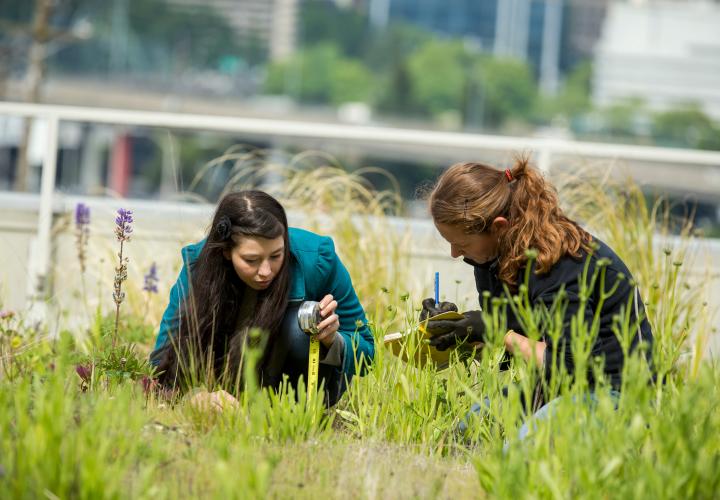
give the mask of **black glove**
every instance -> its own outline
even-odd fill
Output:
[[[485,334],[486,332],[485,322],[481,311],[469,311],[462,314],[465,318],[454,320],[441,320],[429,321],[426,329],[432,336],[428,343],[441,351],[443,351],[453,346],[466,342],[486,342]]]
[[[457,307],[454,303],[448,302],[440,302],[436,308],[435,302],[433,298],[427,298],[422,301],[423,308],[420,314],[420,322],[424,321],[428,318],[438,315],[444,312],[453,311],[458,311]]]

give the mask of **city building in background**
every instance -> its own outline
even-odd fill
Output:
[[[297,20],[299,7],[298,0],[166,0],[177,6],[212,8],[226,18],[236,31],[238,38],[255,40],[266,50],[270,60],[279,60],[291,55],[296,49]]]
[[[602,106],[631,98],[640,98],[650,109],[661,110],[697,103],[706,114],[720,120],[720,3],[705,1],[666,2],[635,1],[627,3],[611,3],[596,52],[593,83],[593,97],[596,104]]]
[[[552,95],[556,93],[563,73],[582,60],[591,57],[603,20],[608,0],[369,0],[370,19],[376,25],[383,26],[393,20],[400,20],[418,25],[437,33],[474,39],[483,51],[502,57],[511,57],[530,63],[538,80],[540,89],[546,94]]]
[[[563,41],[560,66],[565,71],[583,61],[592,60],[601,34],[610,0],[568,0],[563,15]]]

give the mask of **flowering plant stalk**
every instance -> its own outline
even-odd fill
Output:
[[[90,207],[81,202],[76,204],[75,213],[76,243],[77,254],[80,266],[81,274],[81,278],[82,294],[84,305],[87,306],[87,299],[85,279],[87,252],[87,248],[89,237]]]
[[[132,211],[120,208],[118,214],[115,220],[116,225],[115,230],[115,234],[120,244],[120,249],[118,255],[119,258],[118,265],[115,269],[114,291],[113,298],[116,305],[116,310],[115,325],[113,337],[113,349],[115,346],[118,332],[119,322],[119,315],[120,305],[124,299],[125,294],[122,290],[122,284],[127,278],[127,268],[128,258],[123,256],[123,251],[124,243],[130,241],[130,237],[133,230],[131,225],[134,221],[132,215]]]
[[[155,262],[153,262],[150,267],[149,271],[144,277],[144,284],[143,289],[147,294],[146,303],[146,307],[145,316],[147,317],[149,310],[150,300],[151,294],[157,294],[158,292],[157,284],[159,280],[157,273],[157,266]]]

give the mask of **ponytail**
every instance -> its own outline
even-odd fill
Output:
[[[565,254],[580,259],[582,250],[591,252],[591,235],[576,223],[564,215],[559,205],[559,200],[555,189],[546,181],[538,170],[530,166],[529,157],[525,155],[517,158],[510,172],[514,180],[508,213],[509,228],[501,235],[500,241],[499,278],[513,288],[517,286],[517,273],[527,262],[526,250],[532,249],[537,251],[535,270],[537,274],[547,273]]]
[[[530,166],[528,156],[519,156],[512,168],[502,171],[481,163],[462,163],[451,166],[440,178],[430,196],[430,211],[435,222],[461,227],[467,233],[481,233],[488,229],[496,217],[506,217],[510,225],[499,237],[499,278],[513,290],[517,288],[518,271],[527,264],[526,250],[533,249],[537,251],[535,270],[536,274],[545,274],[566,254],[579,259],[582,251],[590,252],[592,237],[576,223],[565,216],[559,206],[558,198],[554,189],[535,168]]]

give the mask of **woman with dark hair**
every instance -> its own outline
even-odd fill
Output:
[[[590,352],[590,360],[602,358],[605,377],[614,389],[620,390],[624,356],[620,341],[615,332],[617,318],[629,316],[632,337],[631,352],[644,342],[649,363],[653,335],[630,271],[612,249],[564,215],[559,206],[557,194],[537,170],[528,165],[528,158],[520,158],[512,168],[502,171],[480,163],[457,163],[442,174],[429,197],[429,207],[436,229],[450,244],[452,258],[460,257],[473,268],[479,297],[506,297],[506,290],[515,295],[524,283],[528,265],[527,297],[530,305],[551,309],[560,293],[566,302],[561,335],[553,339],[548,332],[542,332],[539,341],[529,339],[519,318],[515,317],[512,308],[507,308],[507,329],[503,338],[505,349],[533,361],[542,368],[545,379],[549,380],[553,372],[564,371],[571,375],[575,374],[571,335],[573,321],[582,321],[595,335]],[[482,342],[486,340],[487,329],[481,311],[467,311],[462,319],[429,321],[426,329],[435,334],[430,343],[443,350],[462,342]],[[453,303],[435,304],[434,299],[425,299],[421,316],[422,320],[447,310],[458,310]],[[535,409],[544,402],[541,391],[535,391]],[[586,378],[592,389],[596,382],[590,370]],[[604,280],[589,279],[602,268]],[[590,294],[584,294],[586,284]]]
[[[319,301],[321,321],[317,326],[321,346],[319,376],[324,383],[326,402],[335,404],[358,367],[367,366],[374,357],[374,344],[363,309],[355,293],[349,274],[336,254],[332,240],[301,229],[288,227],[285,211],[277,200],[262,191],[243,191],[226,195],[219,203],[206,239],[183,248],[183,266],[177,281],[171,290],[169,303],[163,316],[151,361],[157,368],[160,382],[167,387],[185,388],[200,381],[219,384],[231,390],[238,387],[244,355],[248,346],[257,345],[262,354],[257,365],[257,374],[263,386],[278,387],[286,374],[292,384],[302,375],[307,379],[309,336],[299,329],[297,317],[298,307],[305,300]],[[258,330],[262,332],[260,338],[253,338],[250,333]]]

